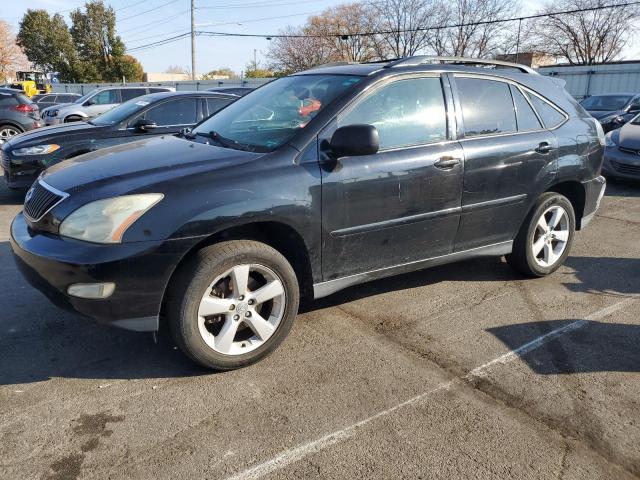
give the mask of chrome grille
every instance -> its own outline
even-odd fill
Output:
[[[640,165],[623,164],[615,161],[610,161],[615,170],[619,171],[621,173],[636,175],[640,175]]]
[[[38,221],[49,211],[68,196],[66,193],[58,191],[41,181],[36,181],[27,193],[25,198],[24,211],[25,215],[32,221]]]

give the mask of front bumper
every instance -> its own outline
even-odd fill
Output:
[[[63,123],[60,117],[51,117],[47,116],[44,119],[45,126],[58,125]]]
[[[603,174],[612,177],[636,180],[640,180],[640,155],[636,155],[619,150],[618,147],[605,147],[604,160],[602,170]]]
[[[602,175],[582,183],[585,191],[585,202],[583,214],[579,224],[580,229],[584,228],[594,217],[606,190],[606,180]]]
[[[196,243],[197,239],[138,242],[113,245],[98,245],[30,231],[21,212],[15,218],[11,226],[11,244],[18,267],[29,283],[40,291],[59,307],[77,312],[92,318],[101,323],[137,331],[153,331],[158,329],[158,320],[166,287],[175,268],[187,251]],[[70,285],[80,283],[96,283],[112,282],[116,285],[114,293],[108,298],[99,300],[78,298],[68,295],[67,290]]]

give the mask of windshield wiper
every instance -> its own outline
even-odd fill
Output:
[[[199,135],[207,137],[213,140],[223,147],[228,148],[247,151],[256,151],[254,147],[250,145],[241,143],[235,140],[230,139],[225,137],[221,135],[217,132],[213,130],[207,133],[203,132],[196,132],[195,135]]]

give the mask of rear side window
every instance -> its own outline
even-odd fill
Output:
[[[72,95],[58,95],[57,97],[57,101],[60,102],[66,103],[67,102],[73,102],[79,98],[79,97]]]
[[[210,98],[206,98],[207,105],[208,109],[208,114],[209,116],[215,113],[225,106],[231,103],[232,99]]]
[[[370,124],[376,127],[379,133],[380,148],[384,149],[423,144],[441,141],[446,139],[446,111],[440,78],[435,77],[401,80],[397,81],[382,87],[367,96],[337,122],[339,126],[358,124]]]
[[[124,102],[132,99],[146,94],[146,89],[144,88],[132,88],[130,89],[123,89],[121,90],[122,102]]]
[[[536,95],[527,92],[528,97],[541,118],[547,129],[555,128],[565,121],[566,117],[550,104]]]
[[[493,80],[473,78],[456,77],[455,81],[458,89],[464,122],[464,133],[466,137],[470,137],[506,133],[512,133],[517,131],[516,117],[509,85],[507,83]]]
[[[146,114],[146,119],[153,121],[159,126],[184,125],[194,124],[196,122],[197,104],[197,99],[193,98],[184,98],[166,102],[150,109]]]
[[[8,107],[18,105],[18,103],[17,99],[10,95],[1,95],[0,93],[0,107]]]
[[[118,91],[114,89],[110,90],[105,90],[100,92],[95,95],[92,99],[96,105],[100,105],[115,104],[120,103]]]
[[[511,86],[511,89],[516,110],[517,125],[518,131],[525,131],[538,130],[542,128],[542,126],[531,106],[519,89],[515,86]]]

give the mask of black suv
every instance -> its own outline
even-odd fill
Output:
[[[103,148],[127,143],[156,135],[175,134],[186,128],[190,128],[238,98],[234,95],[204,92],[161,92],[138,97],[117,106],[93,120],[86,122],[73,122],[41,128],[5,142],[0,149],[0,155],[8,188],[26,190],[46,167],[74,157]]]
[[[595,214],[606,185],[601,173],[604,137],[601,126],[553,79],[516,64],[438,57],[414,57],[386,63],[330,65],[275,80],[246,95],[195,127],[190,135],[157,137],[94,152],[50,167],[27,194],[23,213],[18,214],[11,227],[11,244],[19,266],[28,280],[56,303],[117,327],[154,332],[166,321],[178,345],[197,363],[216,369],[232,369],[254,362],[275,349],[290,331],[301,297],[319,298],[360,282],[479,256],[506,255],[509,263],[527,276],[545,276],[558,269],[569,253],[575,230],[583,228]]]

